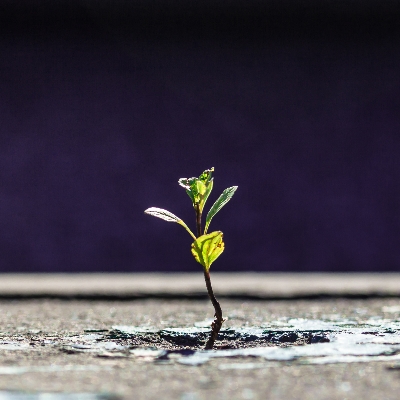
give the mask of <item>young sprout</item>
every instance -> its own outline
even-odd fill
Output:
[[[217,213],[233,196],[238,186],[230,187],[224,190],[209,211],[206,217],[204,232],[202,229],[202,215],[204,207],[213,187],[213,177],[214,167],[204,171],[197,179],[196,177],[179,179],[179,185],[185,188],[192,202],[196,216],[196,231],[197,235],[196,237],[186,224],[180,218],[166,210],[154,207],[149,208],[144,212],[169,222],[176,222],[185,228],[194,240],[191,246],[191,251],[196,261],[203,265],[205,281],[209,297],[213,305],[215,312],[215,318],[211,326],[211,333],[204,349],[212,349],[221,327],[224,320],[222,315],[222,311],[219,303],[215,297],[213,292],[209,270],[211,265],[220,255],[224,250],[223,233],[218,230],[207,234],[211,220]]]

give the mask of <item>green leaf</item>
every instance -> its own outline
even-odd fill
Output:
[[[196,261],[200,263],[204,268],[207,272],[209,270],[211,265],[220,255],[224,250],[223,233],[220,231],[216,231],[209,234],[203,235],[196,239],[191,246],[191,251]]]
[[[168,222],[175,222],[179,224],[184,227],[193,238],[196,239],[195,235],[194,235],[188,227],[183,221],[183,220],[178,217],[172,213],[164,209],[159,208],[155,207],[151,207],[145,210],[145,214],[151,215],[164,220]]]
[[[195,195],[197,195],[197,191],[195,194],[194,189],[194,187],[192,190],[192,187],[195,182],[197,178],[193,177],[194,178],[180,178],[178,181],[179,185],[187,190],[186,191],[186,192],[191,199],[194,206],[195,202]]]
[[[209,169],[204,171],[203,172],[199,177],[198,179],[205,183],[206,184],[212,180],[212,174],[214,171],[214,167],[213,167]]]
[[[233,196],[238,187],[239,186],[233,186],[224,190],[222,194],[220,196],[216,201],[208,213],[206,219],[206,223],[204,231],[205,235],[207,233],[209,225],[212,219],[220,210]]]
[[[162,219],[169,222],[175,222],[179,223],[181,219],[175,215],[168,211],[160,208],[152,207],[145,210],[145,213]]]
[[[179,185],[186,189],[187,194],[188,194],[192,201],[194,208],[199,207],[200,212],[202,212],[205,203],[211,191],[213,186],[213,181],[212,174],[214,171],[214,167],[204,171],[198,178],[194,177],[190,178],[180,178],[178,181]]]
[[[212,180],[207,184],[206,189],[206,190],[203,197],[201,204],[201,211],[203,211],[204,206],[212,190],[213,186],[213,180]]]

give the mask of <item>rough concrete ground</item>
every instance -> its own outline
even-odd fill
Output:
[[[95,337],[117,326],[122,325],[160,329],[179,327],[192,327],[213,316],[213,309],[208,300],[170,299],[120,301],[32,299],[0,300],[0,391],[12,390],[38,392],[104,393],[123,399],[320,399],[398,399],[400,391],[400,370],[397,362],[389,358],[379,362],[344,362],[322,365],[306,364],[296,361],[271,361],[255,357],[236,357],[216,358],[197,366],[180,364],[173,359],[158,360],[153,357],[140,356],[115,348],[93,351],[87,343],[96,342]],[[222,297],[220,301],[226,318],[225,327],[265,326],[271,323],[293,319],[315,321],[357,321],[378,320],[400,322],[400,299],[395,297],[348,299],[339,296],[314,300],[303,300],[299,296],[288,300],[248,301],[227,299]],[[76,347],[71,350],[68,344],[74,343]]]

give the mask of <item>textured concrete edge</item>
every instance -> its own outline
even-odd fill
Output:
[[[142,273],[120,274],[0,274],[0,298],[39,298],[43,297],[97,299],[174,298],[198,298],[207,297],[202,272],[187,274],[178,273],[174,274]],[[350,274],[294,273],[290,274],[260,273],[214,273],[211,278],[215,292],[222,297],[263,299],[286,298],[296,297],[313,299],[321,296],[342,297],[362,297],[381,296],[400,297],[400,273],[368,274]]]

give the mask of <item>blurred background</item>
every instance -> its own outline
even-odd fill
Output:
[[[191,237],[180,227],[143,214],[152,205],[174,212],[194,229],[194,211],[187,195],[177,184],[178,178],[197,176],[205,169],[215,166],[215,184],[206,210],[227,186],[240,186],[233,199],[212,221],[211,230],[223,230],[227,250],[213,266],[213,271],[338,271],[399,271],[400,259],[400,9],[398,1],[355,0],[346,2],[306,0],[246,1],[151,1],[96,0],[20,1],[2,0],[0,12],[0,272],[127,272],[176,271],[195,272],[201,269],[190,254]]]

